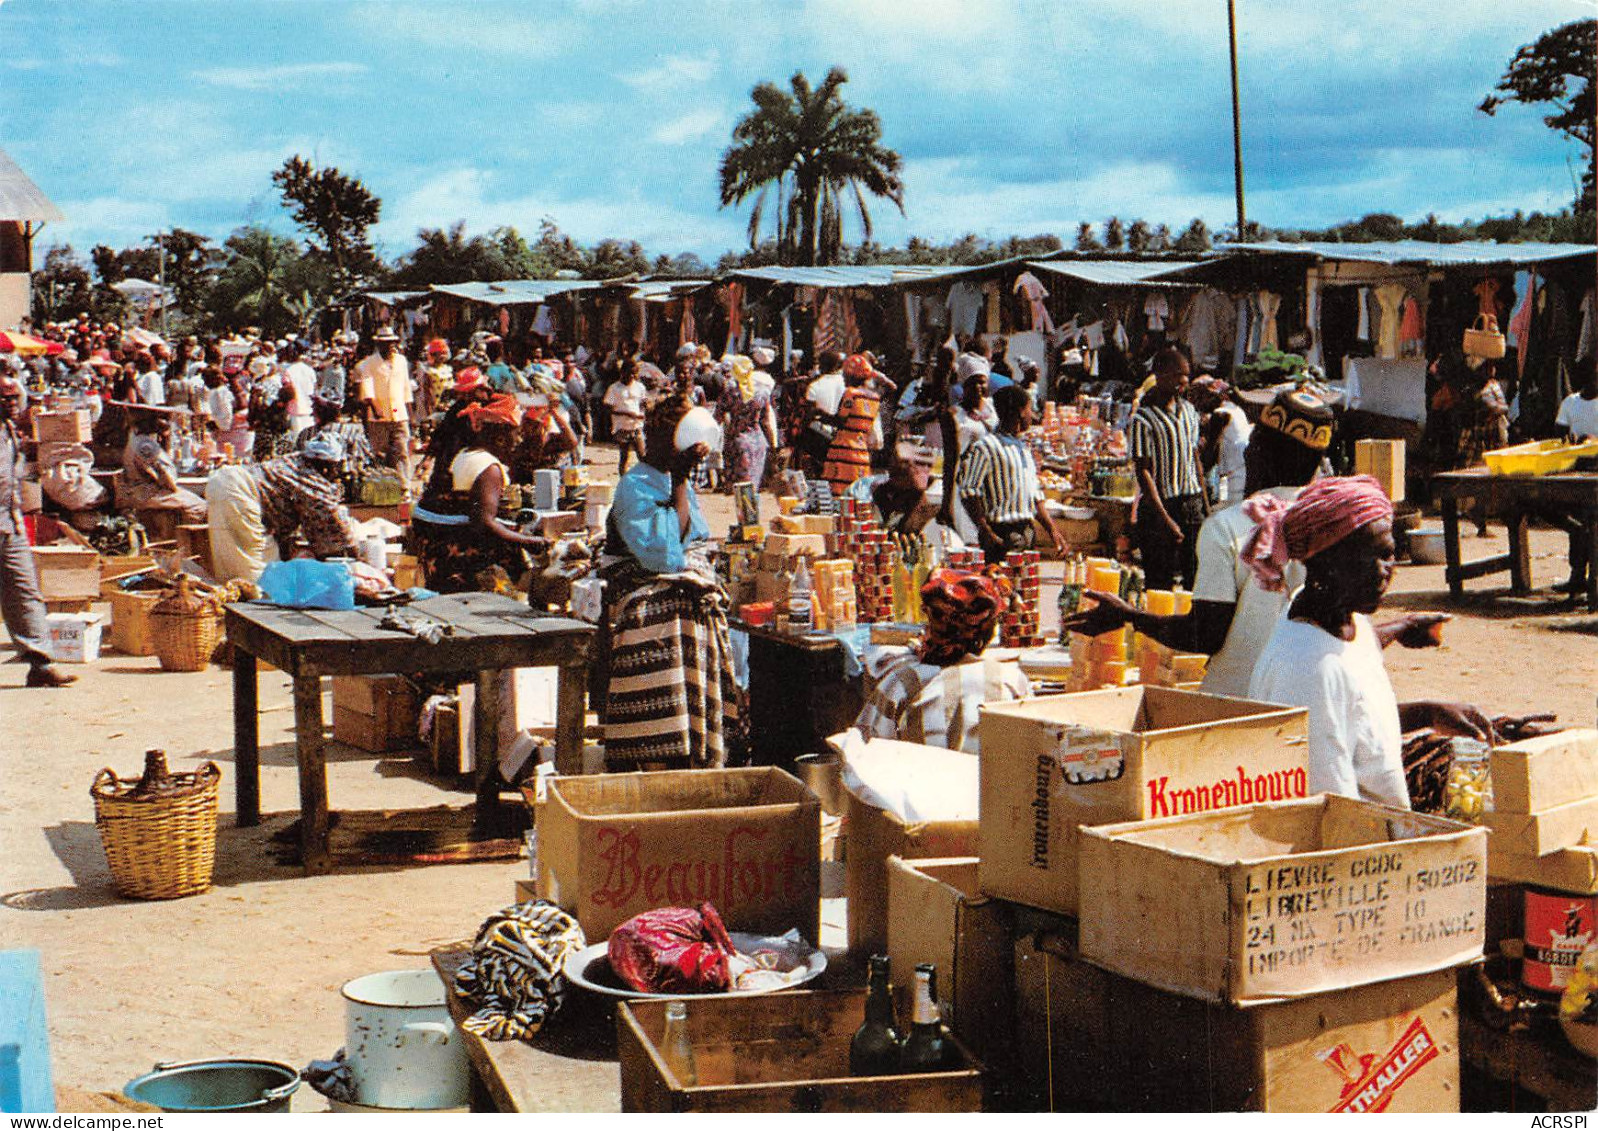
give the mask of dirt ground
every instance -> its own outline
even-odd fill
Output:
[[[378,970],[424,966],[430,946],[470,936],[485,916],[513,899],[513,880],[527,875],[527,861],[362,870],[312,878],[272,862],[265,840],[292,818],[297,802],[289,680],[279,672],[261,674],[262,827],[233,828],[230,676],[222,667],[195,674],[162,673],[154,658],[128,658],[107,651],[74,687],[55,692],[23,689],[24,666],[0,667],[0,946],[37,948],[42,954],[55,1079],[90,1090],[114,1090],[158,1061],[227,1056],[263,1057],[298,1065],[332,1054],[343,1043],[342,982]],[[1555,712],[1568,724],[1593,725],[1598,687],[1598,616],[1577,612],[1548,589],[1526,599],[1506,598],[1507,575],[1472,583],[1466,603],[1449,607],[1440,567],[1402,567],[1389,605],[1399,609],[1442,609],[1455,613],[1440,650],[1388,652],[1388,666],[1400,698],[1449,698],[1474,702],[1490,713]],[[222,813],[214,889],[195,898],[150,903],[121,900],[112,893],[87,790],[99,768],[136,773],[146,747],[164,747],[175,770],[214,760],[223,769]],[[329,789],[334,809],[422,806],[470,799],[417,774],[407,759],[377,757],[335,746],[330,750]],[[1533,535],[1534,581],[1546,586],[1564,578],[1564,536],[1540,530]],[[1467,557],[1501,551],[1503,531],[1495,526],[1488,540],[1466,537]],[[713,530],[726,532],[731,500],[712,498],[705,505]],[[596,451],[596,478],[613,478],[613,454]],[[321,1110],[322,1100],[302,1087],[295,1110]],[[1053,621],[1053,587],[1045,589],[1046,621]]]

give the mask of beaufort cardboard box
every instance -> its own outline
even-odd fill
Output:
[[[1484,944],[1487,885],[1486,830],[1454,821],[1323,793],[1312,798],[1153,821],[1083,829],[1080,857],[1082,879],[1081,950],[1085,958],[1107,969],[1175,993],[1220,1002],[1250,1004],[1319,993],[1453,967],[1480,957]]]
[[[1072,930],[1017,932],[1014,953],[1018,1077],[1054,1093],[1030,1098],[1033,1109],[1146,1112],[1458,1112],[1459,1069],[1456,971],[1448,970],[1248,1008],[1214,1004],[1172,994],[1094,967],[1075,952]]]
[[[1007,905],[979,893],[976,857],[907,860],[891,855],[887,861],[888,904],[887,952],[902,1017],[908,1017],[912,1000],[915,965],[928,961],[937,965],[941,1018],[980,1059],[991,1066],[990,1042],[1011,1032],[1014,1006],[1010,991],[1011,929]]]
[[[1598,729],[1576,728],[1495,748],[1490,756],[1495,811],[1530,814],[1598,796]]]
[[[981,720],[981,882],[984,893],[1068,915],[1077,911],[1077,826],[1172,816],[1255,802],[1305,796],[1307,785],[1307,713],[1303,710],[1153,686],[1116,688],[983,706]]]
[[[730,930],[780,934],[796,927],[808,941],[819,940],[820,806],[814,794],[795,778],[775,767],[649,772],[549,778],[544,799],[536,804],[539,894],[576,915],[590,941],[605,941],[615,927],[643,910],[712,902]]]
[[[866,955],[883,952],[888,942],[889,858],[918,859],[969,856],[977,850],[978,821],[939,821],[907,823],[892,812],[874,805],[846,787],[847,799],[846,893],[848,902],[848,943],[850,951]]]

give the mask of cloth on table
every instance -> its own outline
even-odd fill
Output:
[[[535,1036],[562,1005],[567,985],[563,967],[569,955],[587,945],[583,930],[574,918],[551,902],[541,900],[512,905],[489,917],[479,929],[469,958],[456,972],[452,989],[456,996],[476,1006],[476,1011],[461,1023],[462,1029],[490,1040],[527,1040]]]
[[[1031,694],[1031,684],[1016,663],[1006,663],[990,656],[970,656],[946,665],[925,662],[907,647],[875,648],[868,656],[870,689],[854,726],[869,738],[895,739],[974,754],[980,753],[979,715],[982,704],[1020,699]]]

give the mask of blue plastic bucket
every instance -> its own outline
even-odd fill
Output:
[[[154,1105],[168,1112],[231,1112],[246,1113],[285,1112],[300,1081],[297,1070],[282,1063],[252,1059],[218,1059],[175,1063],[158,1063],[152,1071],[129,1082],[122,1090],[130,1099]]]

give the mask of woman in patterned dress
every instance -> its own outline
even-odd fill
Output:
[[[882,446],[882,436],[880,422],[881,396],[869,385],[876,373],[868,358],[860,353],[845,358],[843,369],[846,388],[837,413],[842,419],[828,452],[821,476],[831,484],[834,496],[842,495],[854,481],[870,473],[871,451]]]
[[[754,362],[748,357],[738,354],[731,361],[731,380],[725,384],[717,407],[724,429],[724,449],[726,456],[726,481],[730,484],[750,481],[758,491],[763,482],[766,463],[770,450],[778,445],[776,420],[770,397],[770,391],[757,382]]]

